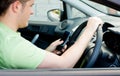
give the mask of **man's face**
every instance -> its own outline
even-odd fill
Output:
[[[22,7],[19,20],[19,28],[23,28],[27,26],[28,25],[28,21],[30,17],[31,14],[32,16],[33,12],[32,7],[34,3],[34,0],[30,0],[23,6]]]

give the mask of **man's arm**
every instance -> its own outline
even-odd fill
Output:
[[[99,24],[103,24],[102,23],[101,19],[100,19],[96,17],[91,17],[93,18],[89,18],[87,25],[85,28],[84,32],[83,33],[73,45],[68,49],[60,56],[57,55],[49,52],[47,52],[45,58],[41,64],[39,64],[37,68],[72,68],[76,63],[82,55],[84,51],[92,37],[97,28],[98,28]]]

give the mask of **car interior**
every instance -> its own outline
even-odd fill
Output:
[[[120,65],[120,61],[119,57],[120,51],[119,53],[120,47],[120,31],[115,29],[116,27],[113,25],[107,22],[106,21],[103,25],[103,27],[99,27],[92,39],[88,45],[88,48],[87,46],[86,50],[82,56],[79,60],[74,67],[75,68],[97,68],[114,67],[119,67]],[[48,47],[46,46],[49,46],[49,44],[59,38],[63,38],[68,36],[65,36],[65,32],[69,32],[70,33],[69,38],[66,43],[68,47],[69,48],[76,40],[81,34],[84,29],[85,25],[86,27],[88,17],[84,18],[75,18],[67,19],[67,17],[65,17],[66,13],[65,9],[64,12],[62,12],[61,18],[59,23],[56,25],[48,24],[50,25],[35,23],[29,23],[29,26],[23,29],[19,29],[18,31],[22,33],[20,34],[25,38],[30,41],[34,44],[40,48],[44,49]],[[63,0],[63,4],[65,5],[65,3]],[[95,1],[100,1],[98,0],[97,0]],[[73,30],[74,27],[74,32]],[[113,29],[108,29],[111,28]]]

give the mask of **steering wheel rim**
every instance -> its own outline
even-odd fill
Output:
[[[86,64],[86,68],[89,68],[93,66],[97,59],[100,53],[100,51],[102,43],[102,35],[103,37],[102,32],[102,27],[100,25],[97,30],[97,36],[94,49],[93,48],[93,52],[89,60],[88,61],[87,66]]]
[[[95,36],[97,36],[94,48],[92,53],[89,59],[88,58],[88,63],[83,67],[88,68],[89,68],[93,66],[97,59],[100,53],[100,49],[102,44],[102,35],[103,37],[102,32],[102,28],[103,27],[99,26],[96,32],[97,32],[97,35]],[[74,45],[74,41],[75,42],[77,38],[80,34],[83,29],[87,24],[87,21],[86,21],[82,23],[76,30],[73,34],[69,41],[71,42],[68,42],[68,47],[70,47],[73,43]],[[87,56],[85,55],[83,59]],[[73,38],[74,38],[74,39],[73,40]],[[75,38],[76,38],[76,39],[75,40]],[[82,59],[82,61],[83,61],[83,60]]]

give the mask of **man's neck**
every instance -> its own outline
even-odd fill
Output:
[[[0,15],[0,22],[1,22],[14,31],[17,31],[18,28],[17,27],[15,20],[12,20],[12,18],[4,16],[1,17]]]

